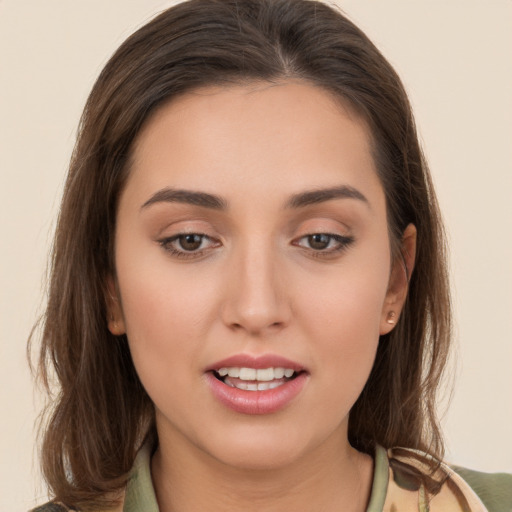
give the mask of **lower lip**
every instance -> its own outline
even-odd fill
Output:
[[[242,414],[257,415],[271,414],[280,410],[287,406],[302,390],[307,380],[307,374],[304,372],[276,388],[262,391],[251,391],[241,390],[227,385],[218,379],[209,371],[206,375],[207,381],[215,397],[224,405],[234,411]]]

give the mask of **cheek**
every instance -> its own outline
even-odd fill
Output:
[[[132,232],[125,227],[117,241],[116,252],[116,269],[127,332],[135,339],[155,340],[178,333],[183,328],[199,327],[198,321],[213,293],[212,287],[204,285],[205,281],[196,268],[185,263],[179,264],[171,260],[168,254],[153,241],[143,234]],[[140,331],[153,336],[138,336]]]
[[[318,273],[306,280],[302,279],[302,284],[298,291],[301,313],[298,317],[299,322],[302,315],[308,319],[306,323],[311,325],[315,332],[330,332],[334,338],[345,339],[356,346],[363,342],[367,337],[378,338],[381,315],[386,295],[389,277],[389,260],[385,257],[381,262],[372,257],[368,263],[364,263],[362,255],[346,261],[343,265],[322,274]]]
[[[215,286],[204,286],[204,280],[197,272],[193,273],[184,265],[170,265],[166,254],[158,251],[138,250],[136,246],[126,243],[122,238],[119,242],[116,260],[117,273],[126,332],[133,360],[141,380],[148,391],[163,381],[170,382],[190,377],[191,362],[198,361],[201,347],[197,340],[203,340],[207,337],[208,323],[211,317],[215,298]]]
[[[380,294],[370,293],[374,290],[353,290],[338,290],[328,298],[323,295],[323,300],[311,308],[308,316],[311,335],[317,333],[316,338],[320,337],[319,342],[325,352],[330,356],[327,360],[328,365],[340,367],[347,374],[361,370],[364,374],[371,366],[379,339],[380,315],[382,304]]]
[[[327,403],[334,407],[341,404],[350,408],[361,392],[372,368],[379,341],[381,314],[386,294],[389,272],[389,260],[384,257],[382,262],[371,258],[371,264],[360,264],[364,254],[355,263],[347,259],[346,264],[331,275],[316,277],[316,287],[313,282],[305,283],[300,292],[300,300],[298,320],[312,341],[312,356],[320,373],[326,376],[325,386],[336,387],[336,392],[326,396]],[[345,400],[337,400],[343,393]]]

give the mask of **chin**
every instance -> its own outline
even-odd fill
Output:
[[[301,453],[298,452],[297,447],[291,447],[287,449],[280,446],[268,444],[270,446],[262,447],[240,447],[240,450],[231,449],[229,453],[224,453],[216,459],[225,465],[241,470],[256,472],[278,470],[286,467],[296,462],[300,457]]]
[[[295,463],[309,451],[315,443],[303,431],[289,432],[284,435],[282,430],[275,429],[272,433],[264,429],[240,429],[236,432],[232,432],[228,435],[222,434],[216,439],[210,438],[208,445],[202,448],[221,463],[234,468],[250,471],[265,471],[281,469]]]

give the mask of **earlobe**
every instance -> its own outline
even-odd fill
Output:
[[[395,311],[390,311],[387,313],[386,322],[387,324],[391,325],[395,325],[397,320],[397,316]]]
[[[400,249],[400,253],[395,259],[392,266],[388,287],[381,317],[380,335],[388,334],[397,323],[407,296],[409,283],[414,268],[416,253],[416,246],[417,232],[416,228],[413,224],[409,224],[404,231]]]
[[[125,334],[125,323],[119,298],[119,294],[113,276],[109,275],[107,279],[106,296],[107,318],[107,325],[109,330],[113,335],[117,336]]]

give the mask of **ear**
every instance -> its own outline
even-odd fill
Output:
[[[121,306],[118,290],[113,276],[109,275],[106,282],[107,286],[106,298],[107,314],[107,323],[109,331],[116,336],[122,335],[126,333],[124,318]]]
[[[409,281],[414,268],[416,252],[417,230],[413,224],[409,224],[404,231],[401,241],[400,252],[394,259],[392,266],[386,295],[381,316],[380,331],[381,335],[388,334],[394,327],[398,320],[407,296]]]

